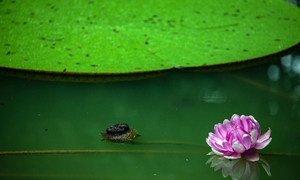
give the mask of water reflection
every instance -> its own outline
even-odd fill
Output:
[[[225,93],[221,91],[216,90],[214,91],[206,91],[203,97],[202,96],[202,101],[208,103],[225,103],[227,99],[227,97]]]
[[[280,77],[280,70],[278,66],[274,65],[270,65],[267,71],[269,79],[273,81],[278,81]]]
[[[282,57],[281,59],[281,63],[279,64],[273,64],[269,65],[269,66],[266,73],[267,73],[268,78],[270,81],[269,85],[272,87],[269,87],[275,89],[277,88],[278,89],[279,87],[286,91],[290,91],[294,92],[294,96],[299,98],[300,96],[299,89],[300,83],[299,85],[300,75],[300,52],[296,50],[296,52],[290,54]]]
[[[266,70],[267,77],[269,82],[267,86],[269,91],[284,97],[288,98],[293,104],[292,110],[297,111],[296,118],[300,118],[300,111],[298,111],[299,107],[300,95],[300,53],[298,49],[290,54],[281,57],[280,62],[276,63],[270,64]],[[280,111],[280,104],[278,100],[271,95],[268,103],[270,116],[276,116]]]
[[[255,180],[259,179],[260,173],[259,163],[263,168],[269,177],[270,175],[271,177],[270,167],[267,161],[261,158],[260,159],[260,160],[255,162],[251,162],[241,158],[239,159],[230,160],[223,157],[216,155],[214,155],[210,157],[206,163],[207,164],[211,164],[210,167],[214,169],[214,171],[222,170],[221,171],[224,178],[229,176],[233,179],[240,180],[247,179]]]
[[[295,54],[290,54],[285,56],[281,58],[281,63],[282,67],[287,74],[291,77],[296,77],[294,76],[300,75],[300,54],[294,53]]]

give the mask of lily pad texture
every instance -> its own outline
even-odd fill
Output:
[[[126,0],[105,0],[101,1],[83,0],[66,0],[62,1],[52,0],[0,0],[0,69],[11,70],[66,74],[90,74],[97,75],[154,72],[176,68],[205,67],[252,60],[280,52],[300,43],[300,10],[296,7],[281,0],[228,0],[224,1],[198,0],[181,1],[167,0],[150,0],[146,1]]]

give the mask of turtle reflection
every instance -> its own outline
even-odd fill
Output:
[[[227,159],[221,156],[215,155],[214,155],[210,157],[206,163],[207,164],[212,164],[209,166],[215,170],[213,171],[217,171],[221,169],[223,177],[227,177],[229,176],[233,179],[237,179],[241,180],[245,179],[258,180],[260,175],[260,170],[259,165],[260,163],[268,175],[269,176],[271,176],[269,163],[260,157],[260,160],[256,162],[251,162],[246,160],[242,158],[238,159]]]

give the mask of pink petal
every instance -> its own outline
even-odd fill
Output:
[[[265,141],[270,138],[270,136],[271,132],[270,127],[267,132],[259,137],[257,141],[257,143],[261,143]]]
[[[269,138],[269,139],[263,142],[259,143],[256,144],[255,149],[263,149],[264,148],[271,142],[272,138]]]
[[[206,143],[211,147],[212,146],[210,142],[209,138],[206,138]]]
[[[227,132],[226,128],[222,125],[221,125],[217,127],[218,132],[220,133],[222,138],[225,138],[227,133]]]
[[[212,133],[209,133],[209,137],[207,137],[211,140],[210,141],[217,142],[221,142],[224,140],[222,139],[218,136]]]
[[[226,138],[227,142],[229,142],[231,145],[235,137],[235,134],[231,132],[229,133],[228,133]]]
[[[245,129],[248,128],[247,121],[247,117],[243,115],[241,115],[239,123],[240,123],[240,125],[241,129],[247,130]],[[246,128],[244,125],[245,122]]]
[[[233,151],[233,150],[230,144],[226,141],[223,142],[223,147],[228,151],[234,152]]]
[[[206,142],[210,147],[215,149],[216,150],[221,151],[225,151],[227,150],[223,148],[223,140],[219,138],[216,137],[215,134],[211,133],[209,133],[209,137],[207,139],[206,137]]]
[[[231,118],[230,122],[232,127],[235,127],[233,126],[237,125],[238,122],[240,118],[240,116],[236,114],[234,114]]]
[[[252,119],[252,120],[257,122],[255,118],[251,115],[247,116]]]
[[[210,139],[210,140],[219,144],[222,144],[223,140],[223,138],[219,137],[214,134],[208,138]]]
[[[243,137],[243,144],[246,149],[247,150],[251,148],[252,142],[251,138],[248,134],[244,134]]]
[[[248,120],[246,119],[241,119],[243,128],[246,132],[249,132],[249,127]]]
[[[253,144],[256,143],[258,136],[258,132],[255,128],[254,130],[252,130],[250,134],[251,138],[251,140]]]
[[[219,146],[219,148],[223,148],[223,141],[215,141],[215,145]]]
[[[223,152],[223,156],[231,156],[233,153],[233,151],[223,151],[222,154]]]
[[[213,146],[216,150],[221,151],[227,151],[227,149],[223,147],[223,142],[220,143],[222,144],[214,143],[214,146]]]
[[[213,153],[217,154],[215,155],[220,155],[220,156],[224,155],[224,154],[220,152],[213,148],[211,148]]]
[[[217,129],[220,124],[216,124],[214,127],[214,134],[217,136],[221,137],[221,135],[218,131],[218,129]]]
[[[238,130],[235,130],[236,134],[236,139],[237,137],[238,141],[243,142],[243,135],[246,133],[242,130],[240,129],[236,129]]]
[[[231,128],[230,121],[227,119],[226,118],[223,122],[223,126],[226,130],[227,132],[231,130]]]
[[[234,153],[228,156],[224,156],[224,158],[229,159],[236,159],[241,158],[241,154],[237,153]]]
[[[229,123],[230,121],[228,119],[224,119],[223,124],[224,125]]]
[[[207,138],[206,141],[206,142],[211,148],[216,150],[220,150],[220,149],[217,145],[216,147],[215,141],[210,140],[212,139]],[[221,149],[223,149],[222,146]]]
[[[252,121],[255,125],[255,127],[253,128],[257,129],[259,134],[260,134],[260,126],[258,122],[254,117],[250,115],[249,117],[250,117]]]
[[[235,152],[239,153],[243,153],[245,151],[245,147],[238,141],[236,141],[232,146]]]
[[[239,115],[235,114],[233,114],[231,118],[231,120],[237,120],[241,117]]]
[[[209,132],[209,136],[213,136],[214,134],[211,132]]]
[[[220,129],[222,125],[219,123],[214,126],[214,131],[215,135],[221,138],[223,138],[223,135],[221,129]]]

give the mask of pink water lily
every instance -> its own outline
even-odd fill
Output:
[[[234,114],[230,120],[225,119],[222,124],[220,123],[215,125],[214,129],[214,133],[210,132],[208,137],[206,140],[207,144],[211,147],[213,153],[224,157],[228,159],[235,159],[243,157],[250,161],[258,161],[259,157],[258,150],[265,148],[271,141],[273,139],[270,137],[271,133],[270,127],[265,134],[261,135],[260,125],[253,116],[249,116],[241,115],[241,116]]]

